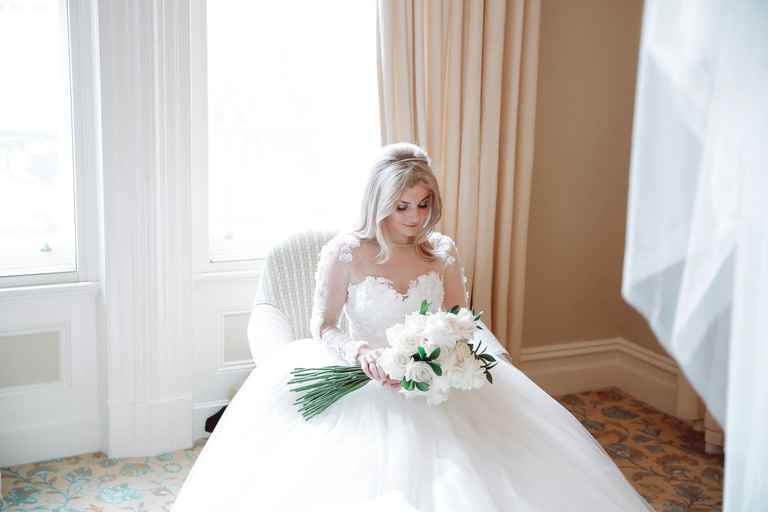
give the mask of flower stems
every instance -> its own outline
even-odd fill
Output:
[[[329,366],[321,368],[296,368],[290,372],[293,377],[287,384],[292,385],[300,385],[290,389],[294,392],[305,392],[293,403],[299,406],[299,410],[306,421],[322,412],[345,395],[358,389],[370,382],[369,378],[359,366]]]

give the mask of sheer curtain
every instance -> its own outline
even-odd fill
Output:
[[[675,359],[726,433],[724,511],[762,510],[768,502],[768,322],[768,2],[761,0],[731,2],[712,0],[681,1],[647,0],[644,14],[634,126],[623,296],[647,318],[658,338]]]
[[[540,0],[454,0],[448,1],[378,0],[379,80],[382,144],[406,140],[423,146],[430,155],[443,197],[444,211],[438,229],[454,238],[464,259],[472,308],[484,311],[483,319],[509,351],[513,361],[518,362],[521,345],[526,244],[532,169]]]

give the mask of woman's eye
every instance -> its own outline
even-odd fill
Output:
[[[400,205],[402,206],[397,206],[397,210],[400,211],[405,211],[407,208],[407,206],[404,206]],[[420,204],[419,207],[420,208],[424,209],[429,207],[429,203],[424,203],[426,204]]]

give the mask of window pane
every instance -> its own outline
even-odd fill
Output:
[[[210,228],[209,253],[211,261],[264,257],[268,248],[291,232],[309,228],[344,228],[356,223],[363,186],[380,144],[376,59],[376,1],[370,0],[250,2],[218,0],[207,2],[208,147]]]
[[[0,126],[0,276],[20,275],[72,271],[76,270],[75,216],[68,45],[66,14],[66,6],[62,0],[0,0]]]

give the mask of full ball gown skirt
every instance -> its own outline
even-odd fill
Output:
[[[423,399],[407,399],[395,390],[374,381],[345,397],[317,417],[305,422],[293,404],[296,395],[285,385],[293,367],[316,367],[340,363],[315,339],[299,339],[283,347],[251,373],[226,410],[196,461],[173,507],[173,512],[202,511],[431,511],[640,511],[653,510],[628,482],[598,442],[571,413],[511,364],[502,361],[493,371],[494,382],[474,391],[452,390],[447,402],[429,407]]]
[[[502,361],[493,369],[494,383],[473,391],[452,390],[447,401],[431,407],[421,398],[407,398],[391,387],[372,382],[339,400],[324,412],[306,422],[293,404],[297,396],[287,385],[292,369],[340,364],[340,358],[349,358],[345,349],[364,339],[372,348],[387,346],[386,329],[418,309],[424,299],[433,313],[445,302],[446,290],[461,287],[467,299],[466,281],[455,244],[449,236],[434,231],[429,237],[440,266],[411,280],[405,294],[399,293],[390,279],[371,275],[356,283],[333,280],[349,273],[360,240],[343,232],[324,245],[320,253],[310,328],[314,338],[300,339],[281,347],[253,370],[226,410],[189,473],[172,511],[271,511],[502,512],[564,511],[629,512],[653,510],[628,482],[606,452],[573,415],[514,366]],[[349,339],[334,353],[331,340],[317,338],[322,317],[339,318],[327,304],[342,304],[349,326]]]

